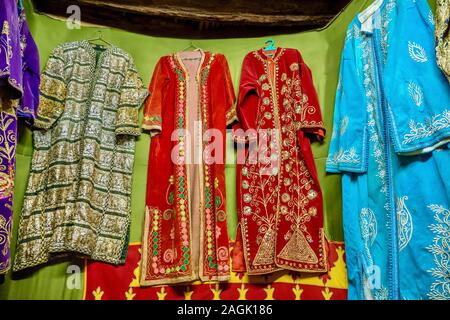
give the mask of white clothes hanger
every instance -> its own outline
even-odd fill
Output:
[[[361,23],[361,31],[369,33],[373,33],[373,16],[376,11],[381,7],[385,0],[375,0],[371,5],[358,15],[358,18]]]

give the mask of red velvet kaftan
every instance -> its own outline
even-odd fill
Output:
[[[149,159],[146,206],[140,285],[169,284],[192,281],[199,279],[203,281],[211,280],[226,281],[229,277],[229,256],[225,191],[224,163],[225,157],[225,130],[227,123],[232,121],[235,116],[234,102],[235,97],[227,62],[223,55],[198,50],[190,52],[182,52],[162,57],[155,68],[149,89],[151,93],[145,103],[143,128],[149,130],[152,136]],[[219,148],[212,151],[209,138],[205,133],[210,129],[216,129],[212,134],[215,139],[224,139]]]
[[[306,272],[325,272],[327,268],[325,241],[323,230],[322,197],[309,139],[313,137],[322,139],[325,133],[319,105],[310,70],[303,60],[298,50],[278,48],[272,57],[267,57],[262,50],[251,52],[245,58],[243,63],[238,101],[236,110],[240,126],[243,130],[256,129],[258,139],[263,136],[261,129],[271,129],[268,144],[255,144],[257,151],[264,151],[270,162],[260,158],[255,161],[250,159],[248,145],[246,151],[245,164],[237,165],[237,202],[239,223],[235,248],[233,252],[233,271],[246,271],[250,274],[263,274],[285,269]],[[245,138],[251,144],[255,137],[247,134]],[[245,137],[236,133],[237,140]]]

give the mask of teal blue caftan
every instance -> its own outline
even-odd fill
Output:
[[[450,299],[450,150],[448,142],[450,135],[450,86],[436,63],[433,39],[434,24],[433,15],[426,0],[386,0],[371,16],[358,15],[349,26],[343,52],[334,115],[333,134],[327,161],[327,172],[342,174],[344,232],[349,285],[348,294],[350,299]]]

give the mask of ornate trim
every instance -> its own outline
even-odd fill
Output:
[[[397,198],[397,218],[398,230],[397,228],[398,233],[399,251],[401,251],[407,246],[410,241],[412,237],[413,231],[413,223],[411,214],[405,203],[408,198],[407,196]]]
[[[424,48],[420,45],[414,42],[408,41],[408,49],[410,57],[416,62],[421,63],[427,62],[428,60],[426,52]]]
[[[410,81],[408,84],[408,92],[410,96],[411,99],[417,107],[418,107],[422,106],[424,98],[423,91],[421,87],[413,81]]]
[[[450,300],[450,263],[448,258],[450,250],[450,210],[449,210],[441,205],[432,204],[427,207],[434,212],[434,218],[437,223],[429,225],[429,229],[435,234],[432,244],[425,248],[434,256],[434,262],[436,267],[426,270],[432,275],[435,280],[431,285],[429,293],[427,294],[429,298],[437,300]]]
[[[445,129],[450,128],[450,109],[445,109],[442,113],[436,114],[430,118],[426,118],[424,122],[417,122],[411,119],[409,123],[410,132],[403,136],[403,144],[408,144],[416,140],[432,136],[432,135],[441,130]]]
[[[327,164],[332,165],[339,165],[340,163],[359,164],[361,160],[357,153],[355,148],[351,147],[350,149],[345,149],[341,148],[327,159]]]

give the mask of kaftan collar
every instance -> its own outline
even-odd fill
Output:
[[[275,62],[279,59],[284,51],[284,49],[280,47],[277,47],[275,52],[273,56],[271,57],[269,57],[264,53],[262,48],[256,51],[258,58],[264,62],[269,60],[270,59]]]

